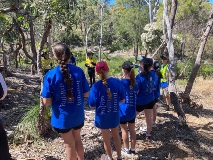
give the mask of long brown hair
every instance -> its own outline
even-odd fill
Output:
[[[134,68],[131,68],[130,73],[129,71],[130,80],[131,84],[130,85],[131,90],[132,89],[136,83],[135,74]]]
[[[65,44],[61,43],[57,43],[54,47],[53,49],[54,51],[55,56],[57,59],[57,61],[60,66],[64,80],[64,81],[66,84],[68,88],[67,93],[66,95],[68,100],[73,100],[74,98],[72,91],[72,84],[71,77],[69,75],[69,71],[67,67],[66,66],[67,61],[69,60],[71,56],[71,52],[70,50]]]
[[[99,75],[100,73],[100,77],[101,79],[103,84],[106,88],[107,95],[109,99],[112,98],[112,93],[110,92],[110,88],[108,88],[108,85],[106,77],[106,73],[102,68],[100,72]]]

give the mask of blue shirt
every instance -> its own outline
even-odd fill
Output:
[[[154,70],[155,74],[155,78],[154,89],[154,93],[155,99],[158,99],[160,96],[160,91],[161,83],[160,79]]]
[[[70,59],[70,64],[75,65],[76,65],[76,59],[73,55]]]
[[[85,75],[82,69],[73,65],[69,64],[67,64],[67,66],[69,70],[69,74],[71,78],[72,84],[72,92],[74,96],[74,100],[68,100],[66,96],[67,90],[68,89],[66,84],[65,84],[63,76],[59,66],[58,66],[51,70],[45,75],[42,93],[42,97],[45,98],[52,98],[52,105],[51,103],[52,108],[51,125],[56,128],[63,129],[67,129],[75,127],[83,123],[84,121],[84,93],[88,92],[90,88],[85,76]]]
[[[90,94],[88,100],[88,104],[93,107],[96,107],[95,119],[94,124],[97,128],[104,129],[114,128],[118,126],[120,123],[119,106],[119,102],[124,99],[125,99],[125,96],[122,85],[120,80],[110,77],[112,78],[107,79],[108,87],[109,88],[111,93],[112,93],[112,98],[110,99],[108,98],[106,90],[106,87],[103,85],[102,80],[100,80],[94,84],[93,85],[91,89]]]
[[[139,73],[136,77],[136,81],[138,85],[138,91],[136,104],[139,105],[145,105],[149,103],[155,99],[154,94],[154,87],[155,79],[155,75],[154,71],[150,71],[149,75],[147,77],[146,75],[142,73],[142,75],[140,74]]]
[[[135,86],[131,89],[130,88],[131,81],[128,79],[125,79],[121,80],[121,81],[123,85],[123,89],[125,93],[125,103],[120,102],[119,104],[120,108],[120,121],[122,122],[126,122],[132,120],[136,117],[136,93],[138,89],[137,90],[137,85],[133,85]]]

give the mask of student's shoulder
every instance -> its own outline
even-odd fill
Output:
[[[60,71],[61,73],[60,68],[61,67],[57,66],[53,68],[46,73],[45,77],[52,77],[58,75],[59,75],[59,73]]]
[[[77,66],[70,64],[69,65],[69,69],[70,69],[75,72],[84,72],[83,69]]]
[[[113,77],[111,77],[108,79],[114,83],[121,83],[121,80],[117,78]]]

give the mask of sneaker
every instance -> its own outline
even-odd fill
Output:
[[[130,154],[130,150],[126,148],[121,148],[121,153],[123,153],[125,155]]]
[[[158,127],[157,126],[155,122],[154,122],[152,126],[154,128]]]
[[[134,151],[130,149],[129,152],[130,150],[130,154],[135,154],[135,149]]]
[[[106,154],[102,154],[101,156],[101,160],[108,160],[108,156]]]
[[[144,139],[150,139],[151,138],[151,134],[145,133],[143,133],[142,136]]]
[[[147,131],[147,126],[145,125],[141,127],[140,126],[140,130],[142,133]]]

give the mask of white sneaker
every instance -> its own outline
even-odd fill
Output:
[[[141,127],[140,128],[141,133],[142,132],[146,132],[147,130],[147,126],[146,125]]]
[[[101,160],[109,160],[108,156],[106,154],[102,154],[101,156]]]

